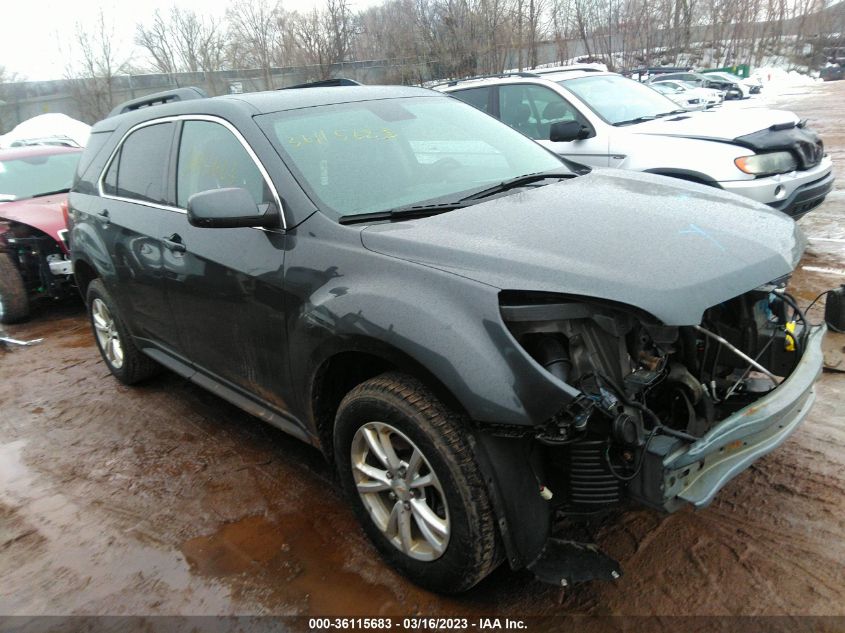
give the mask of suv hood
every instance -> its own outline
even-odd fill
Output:
[[[789,124],[796,124],[800,121],[794,113],[786,111],[751,108],[743,110],[691,112],[645,122],[623,128],[632,133],[641,134],[651,134],[731,141],[738,137],[764,130],[774,125]]]
[[[606,299],[638,307],[670,326],[698,324],[705,309],[792,272],[803,250],[804,238],[792,219],[763,205],[707,187],[655,175],[607,169],[536,189],[525,189],[487,202],[424,219],[366,226],[361,233],[363,246],[373,251],[457,274],[501,289],[550,292]]]

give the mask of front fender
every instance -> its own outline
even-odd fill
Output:
[[[672,175],[682,171],[690,175],[695,174],[697,180],[708,183],[749,179],[753,177],[743,173],[735,165],[734,160],[740,156],[747,155],[749,151],[729,142],[644,133],[629,133],[615,136],[612,153],[626,155],[625,160],[617,166],[624,169]]]
[[[395,350],[429,372],[444,385],[473,420],[498,424],[536,425],[557,414],[571,399],[570,391],[541,368],[513,339],[499,315],[498,289],[446,272],[362,249],[351,249],[329,270],[307,266],[312,252],[308,238],[298,237],[290,268],[286,269],[286,285],[294,295],[288,303],[290,354],[296,389],[305,405],[310,397],[309,387],[316,371],[331,353],[360,341],[375,341],[382,350]]]

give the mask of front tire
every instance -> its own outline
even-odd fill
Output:
[[[29,297],[22,277],[18,268],[6,253],[0,253],[0,323],[7,324],[17,323],[28,318],[30,311]]]
[[[157,373],[160,368],[157,363],[140,351],[135,345],[110,296],[101,280],[95,279],[89,284],[86,295],[89,317],[97,346],[105,363],[113,375],[124,384],[131,385],[143,380]]]
[[[416,379],[400,373],[386,373],[362,383],[344,397],[336,416],[334,450],[341,482],[365,531],[385,559],[414,582],[431,590],[452,593],[468,590],[493,571],[501,559],[494,518],[484,483],[473,456],[470,439],[462,420]]]

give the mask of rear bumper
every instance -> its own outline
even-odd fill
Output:
[[[811,331],[802,357],[792,374],[772,392],[725,419],[694,443],[687,443],[665,436],[659,436],[649,445],[640,479],[631,487],[633,496],[646,504],[672,512],[688,503],[698,507],[706,506],[727,483],[758,459],[783,443],[797,428],[807,415],[815,399],[814,384],[822,369],[823,360],[822,343],[825,327],[820,325]]]

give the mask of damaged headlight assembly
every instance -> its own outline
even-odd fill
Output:
[[[763,176],[790,172],[798,168],[798,164],[794,156],[788,151],[780,151],[776,152],[764,153],[736,158],[734,162],[738,169],[745,173],[757,176]]]
[[[501,316],[521,347],[550,374],[571,389],[571,403],[535,431],[534,439],[543,447],[545,458],[537,473],[538,482],[554,494],[558,509],[567,515],[605,509],[631,499],[670,511],[682,506],[683,493],[673,474],[671,496],[663,461],[723,432],[732,425],[732,416],[769,396],[794,372],[808,346],[810,328],[797,304],[780,282],[753,290],[707,310],[700,324],[687,326],[666,326],[635,308],[596,300],[525,293],[501,293]],[[724,472],[714,476],[712,496],[725,482]],[[704,472],[705,458],[691,472]],[[717,455],[724,455],[725,446],[714,446]],[[809,376],[808,391],[816,375]]]

